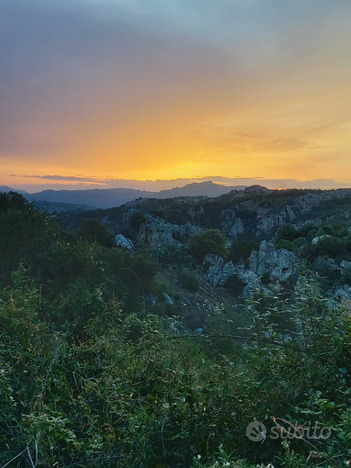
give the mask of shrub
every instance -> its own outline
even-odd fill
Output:
[[[157,209],[155,209],[150,212],[151,215],[162,219],[166,219],[166,215],[163,210]]]
[[[215,229],[206,229],[202,231],[193,235],[190,240],[189,243],[190,252],[198,263],[203,263],[204,257],[208,254],[213,254],[225,258],[228,256],[228,250],[226,246],[226,238],[219,230]]]
[[[252,241],[234,241],[231,246],[228,257],[233,263],[237,263],[241,260],[245,262],[250,256],[252,250],[259,250],[259,243]]]
[[[131,224],[132,228],[138,231],[141,224],[143,224],[146,220],[146,218],[143,213],[139,212],[134,212],[131,219]]]
[[[335,257],[342,254],[344,252],[345,248],[344,242],[340,239],[335,237],[328,237],[326,238],[320,239],[316,245],[317,250],[320,255],[326,255],[330,256]]]
[[[84,219],[79,226],[77,231],[77,235],[83,239],[89,242],[97,242],[101,245],[107,247],[112,247],[114,240],[114,236],[100,220],[91,218],[92,219]]]
[[[194,272],[190,272],[185,270],[186,269],[180,269],[178,273],[178,279],[181,286],[191,292],[196,293],[199,289],[199,281],[196,276]]]
[[[279,241],[276,241],[275,246],[276,249],[285,249],[291,251],[295,250],[294,249],[294,245],[292,241],[284,239],[280,239]]]
[[[179,266],[190,267],[194,266],[194,260],[190,252],[188,245],[170,245],[160,249],[156,250],[154,253],[156,260],[160,263],[164,265],[171,266]]]
[[[278,229],[276,233],[276,241],[278,242],[283,239],[285,240],[292,241],[298,236],[297,231],[293,225],[289,223],[288,223]]]
[[[238,297],[242,295],[244,287],[244,286],[242,282],[236,275],[231,275],[228,279],[225,286],[234,297]]]

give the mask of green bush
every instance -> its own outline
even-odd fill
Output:
[[[192,236],[189,242],[189,246],[190,252],[198,263],[203,263],[204,257],[208,254],[213,254],[225,258],[228,256],[228,250],[226,246],[226,239],[224,235],[218,230],[214,229],[206,229],[197,233]]]
[[[194,272],[190,271],[186,271],[183,267],[178,272],[178,279],[181,286],[189,291],[194,293],[198,292],[200,286],[199,281]]]
[[[320,256],[321,255],[325,255],[333,257],[336,257],[343,254],[345,250],[345,245],[342,239],[341,239],[334,237],[328,237],[319,240],[316,245],[316,248]]]
[[[282,240],[293,241],[298,235],[298,233],[296,229],[292,224],[288,223],[278,229],[275,236],[276,240],[276,242],[278,242]]]
[[[246,263],[250,255],[252,250],[259,251],[259,243],[252,241],[247,241],[243,240],[241,241],[234,241],[231,246],[229,251],[228,260],[232,261],[233,263],[237,263],[241,260]]]
[[[183,266],[189,268],[195,265],[194,259],[190,253],[189,246],[187,245],[169,245],[160,249],[154,250],[153,254],[155,258],[160,264],[172,267],[173,266]]]
[[[291,251],[295,250],[294,249],[294,245],[292,241],[284,239],[280,239],[280,240],[275,242],[275,248],[278,249],[285,249]]]

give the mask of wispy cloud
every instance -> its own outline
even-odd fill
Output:
[[[95,177],[73,176],[72,176],[50,175],[21,175],[21,177],[30,178],[37,178],[46,180],[59,181],[72,181],[87,182],[91,182],[102,183],[106,181],[102,180],[98,180],[100,179]],[[18,177],[15,175],[10,175],[13,177]]]

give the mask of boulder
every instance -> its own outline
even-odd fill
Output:
[[[134,246],[133,242],[129,239],[128,239],[121,234],[117,234],[114,241],[115,245],[129,250],[133,250]]]
[[[291,252],[285,249],[275,250],[274,245],[271,243],[266,241],[262,241],[258,252],[254,250],[251,253],[249,260],[250,270],[255,273],[259,278],[268,273],[271,280],[276,280],[280,282],[285,282],[290,279],[298,276],[298,271],[301,261]]]

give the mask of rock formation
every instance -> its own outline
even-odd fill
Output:
[[[276,280],[280,282],[285,282],[292,278],[297,277],[299,266],[301,262],[293,253],[285,249],[275,250],[274,246],[271,242],[262,241],[258,252],[254,250],[251,253],[249,261],[250,269],[252,271],[260,277],[268,273],[270,280]]]
[[[128,239],[121,234],[117,234],[114,241],[115,245],[129,250],[133,250],[134,246],[133,242],[129,239]]]

